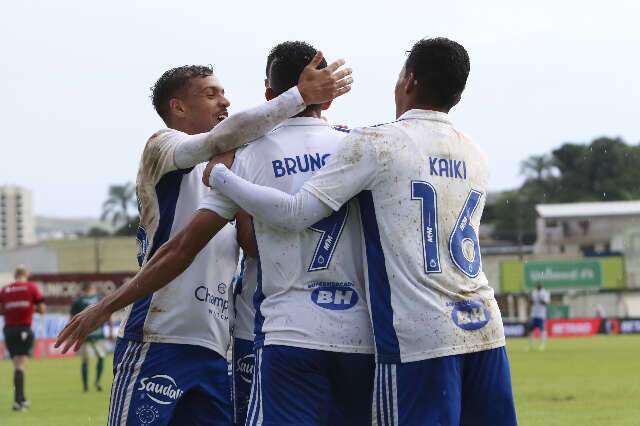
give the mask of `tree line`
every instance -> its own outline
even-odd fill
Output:
[[[485,219],[495,225],[493,237],[496,239],[531,245],[536,239],[536,205],[546,203],[562,203],[586,201],[611,201],[640,199],[640,146],[628,144],[620,138],[600,137],[587,144],[566,143],[547,154],[530,156],[521,163],[520,173],[525,179],[521,186],[513,190],[503,192]]]

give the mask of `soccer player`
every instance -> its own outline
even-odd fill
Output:
[[[25,395],[25,370],[27,357],[31,354],[34,341],[34,334],[31,328],[34,311],[43,314],[45,310],[45,305],[42,294],[36,284],[28,281],[28,272],[25,267],[20,266],[14,271],[15,282],[3,287],[0,291],[0,312],[4,317],[4,334],[6,346],[14,366],[14,398],[13,411],[23,411],[31,405]]]
[[[109,425],[148,423],[161,424],[229,424],[231,420],[226,354],[229,341],[228,318],[228,288],[235,269],[237,252],[235,231],[224,218],[205,216],[204,220],[216,227],[213,234],[191,234],[190,238],[181,238],[189,229],[188,224],[207,190],[200,181],[205,161],[215,154],[229,150],[258,138],[287,118],[304,110],[309,105],[326,102],[350,90],[350,69],[339,69],[345,61],[335,61],[327,71],[316,69],[323,56],[319,53],[304,70],[296,86],[266,104],[225,119],[229,104],[221,84],[207,67],[181,67],[166,72],[154,86],[153,105],[168,127],[154,134],[145,147],[138,176],[137,189],[142,223],[138,232],[140,274],[95,305],[76,315],[60,334],[56,346],[63,345],[63,352],[82,343],[88,333],[103,323],[115,311],[131,304],[126,321],[122,326],[114,357],[114,383],[112,389]],[[201,224],[203,217],[197,213],[191,223]]]
[[[421,40],[414,45],[400,73],[395,88],[396,122],[353,131],[321,171],[305,183],[295,195],[247,182],[220,164],[214,167],[210,181],[215,188],[232,199],[258,222],[302,230],[333,211],[338,213],[352,197],[358,196],[362,217],[366,255],[369,304],[376,348],[377,364],[374,410],[375,423],[387,425],[516,425],[516,419],[501,316],[492,289],[483,273],[477,231],[485,201],[490,165],[481,149],[454,126],[447,113],[460,101],[470,68],[468,54],[460,44],[443,38]]]
[[[535,287],[530,296],[531,306],[529,328],[528,333],[529,349],[533,349],[535,337],[535,330],[538,329],[540,334],[540,350],[544,350],[546,345],[547,333],[545,328],[545,324],[547,313],[547,307],[550,302],[550,295],[541,282],[537,282]]]
[[[353,201],[330,217],[298,232],[284,231],[259,221],[253,223],[258,246],[257,287],[254,299],[256,309],[255,330],[255,361],[253,385],[246,424],[283,425],[287,424],[314,425],[370,425],[374,367],[372,335],[365,298],[360,222],[357,203]],[[308,107],[305,112],[284,122],[256,143],[237,151],[233,165],[234,170],[247,179],[292,193],[321,168],[341,144],[346,133],[327,124],[320,116],[322,108],[329,108],[327,104]],[[305,42],[284,42],[273,49],[267,61],[268,76],[267,99],[272,98],[294,86],[306,63],[317,51]],[[234,203],[212,191],[200,206],[232,219],[238,208]]]
[[[88,392],[89,388],[88,384],[89,368],[89,359],[94,353],[97,358],[95,382],[94,383],[96,391],[103,391],[100,382],[104,366],[105,351],[104,344],[104,336],[103,327],[99,327],[88,335],[85,341],[80,347],[79,352],[82,360],[81,367],[81,372],[84,392]],[[82,293],[72,304],[70,312],[71,316],[76,315],[91,305],[99,302],[102,298],[97,293],[94,285],[89,282],[85,282],[82,287]],[[107,322],[110,330],[109,337],[113,338],[113,330],[110,318]]]

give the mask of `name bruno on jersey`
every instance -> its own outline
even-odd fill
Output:
[[[313,172],[319,169],[325,165],[328,158],[331,157],[329,153],[322,154],[318,153],[312,154],[296,155],[295,158],[291,157],[286,157],[281,160],[273,160],[272,162],[274,177],[279,178],[288,175],[293,175],[298,173]]]

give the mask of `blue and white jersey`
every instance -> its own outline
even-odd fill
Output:
[[[229,341],[229,292],[238,257],[235,227],[227,224],[196,257],[191,265],[167,286],[128,307],[127,317],[120,330],[120,336],[135,341],[199,345],[213,350],[225,357]],[[188,135],[172,129],[158,131],[151,137],[145,147],[137,178],[137,192],[140,214],[140,225],[137,238],[139,249],[138,259],[141,266],[152,257],[158,248],[188,224],[208,190],[200,181],[206,164],[200,164],[188,169],[180,169],[175,165],[174,150]]]
[[[326,167],[303,187],[337,212],[354,196],[358,194],[364,233],[368,295],[378,360],[385,363],[408,362],[491,349],[504,345],[504,333],[499,309],[482,267],[477,233],[486,198],[489,173],[489,162],[478,146],[454,128],[446,113],[411,109],[393,123],[352,131]]]
[[[372,333],[365,296],[362,260],[361,228],[358,205],[355,201],[344,206],[339,212],[301,232],[290,232],[253,219],[259,254],[257,262],[257,287],[253,301],[256,309],[255,328],[255,343],[257,347],[264,345],[280,345],[337,352],[373,353]],[[294,194],[314,174],[325,165],[328,159],[342,143],[346,133],[335,129],[320,118],[298,117],[288,120],[261,139],[237,151],[233,167],[234,172],[252,182]],[[222,213],[238,208],[235,203],[214,190],[210,192],[201,207]]]

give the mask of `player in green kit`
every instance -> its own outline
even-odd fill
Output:
[[[96,374],[95,387],[97,391],[102,391],[100,380],[104,367],[105,350],[104,345],[105,336],[102,327],[99,327],[88,335],[85,341],[80,347],[78,352],[82,358],[81,370],[82,374],[83,388],[86,393],[89,389],[88,384],[88,377],[89,359],[92,353],[97,356]],[[94,285],[89,282],[83,283],[82,293],[72,304],[70,313],[72,317],[91,305],[96,304],[103,298],[97,293]],[[113,338],[113,331],[111,321],[108,321],[109,329],[109,338]]]

